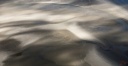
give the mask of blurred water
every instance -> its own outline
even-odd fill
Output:
[[[127,33],[128,27],[128,15],[127,6],[128,0],[1,0],[0,3],[0,8],[1,6],[0,13],[0,66],[55,66],[118,66],[121,64],[120,61],[124,61],[127,62],[128,60],[128,54],[127,56],[128,48],[128,31]],[[125,63],[123,66],[127,66]]]

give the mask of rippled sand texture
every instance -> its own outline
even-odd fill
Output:
[[[128,64],[128,30],[128,14],[127,9],[128,1],[126,0],[4,0],[6,1],[2,0],[0,2],[0,66],[127,66]]]

